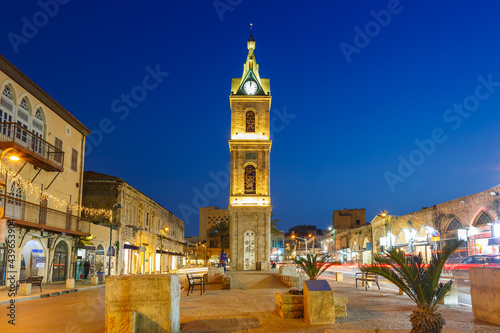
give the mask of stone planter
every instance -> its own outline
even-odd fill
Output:
[[[290,319],[299,318],[303,318],[304,312],[304,295],[293,295],[287,292],[275,292],[274,294],[276,301],[275,311],[281,318]]]
[[[304,295],[292,295],[287,292],[280,292],[282,293],[275,292],[274,295],[276,300],[275,311],[281,318],[289,319],[304,318]],[[335,318],[343,317],[347,317],[346,305],[348,301],[347,296],[334,296],[335,312]]]

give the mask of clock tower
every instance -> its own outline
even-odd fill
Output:
[[[270,154],[272,142],[270,138],[270,111],[271,99],[269,79],[260,78],[259,67],[254,55],[255,43],[251,33],[247,43],[248,55],[244,65],[242,77],[232,79],[230,100],[231,116],[231,137],[229,141],[230,157],[230,196],[228,209],[230,216],[230,265],[232,270],[251,270],[260,269],[265,270],[268,266],[261,266],[262,262],[269,263],[270,257],[271,234],[270,227],[271,208],[270,191]]]

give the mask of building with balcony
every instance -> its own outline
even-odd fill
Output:
[[[76,276],[78,267],[83,267],[86,260],[94,258],[77,256],[77,248],[90,248],[94,246],[87,238],[94,229],[101,230],[87,220],[80,217],[84,157],[85,139],[90,133],[89,129],[5,58],[0,55],[0,205],[3,217],[0,228],[7,233],[7,239],[11,252],[7,252],[7,241],[0,238],[0,286],[4,286],[7,267],[9,272],[15,271],[17,280],[32,276],[43,276],[43,284],[62,281]],[[7,253],[14,255],[7,259]],[[15,162],[12,158],[19,158]]]
[[[95,222],[106,226],[111,230],[116,230],[116,236],[112,235],[112,247],[116,247],[118,253],[111,259],[111,274],[140,274],[173,271],[183,265],[186,251],[184,233],[184,222],[150,198],[133,187],[120,178],[91,171],[85,171],[83,185],[83,205],[95,209],[107,209],[112,211],[112,218],[101,217]],[[105,266],[110,264],[106,261]]]

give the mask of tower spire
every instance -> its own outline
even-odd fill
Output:
[[[250,23],[250,37],[247,42],[248,54],[247,59],[244,65],[243,78],[245,77],[250,68],[259,79],[258,69],[258,65],[256,61],[254,53],[255,45],[255,41],[253,37],[253,25],[254,24]]]

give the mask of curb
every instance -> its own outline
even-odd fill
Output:
[[[53,296],[57,296],[86,290],[95,289],[103,287],[105,287],[105,284],[101,284],[103,285],[99,285],[79,288],[72,289],[68,289],[57,291],[45,293],[37,295],[29,296],[18,298],[14,298],[0,301],[0,305],[10,304],[12,299],[13,299],[15,304],[20,302],[27,301],[35,299],[52,297]]]

